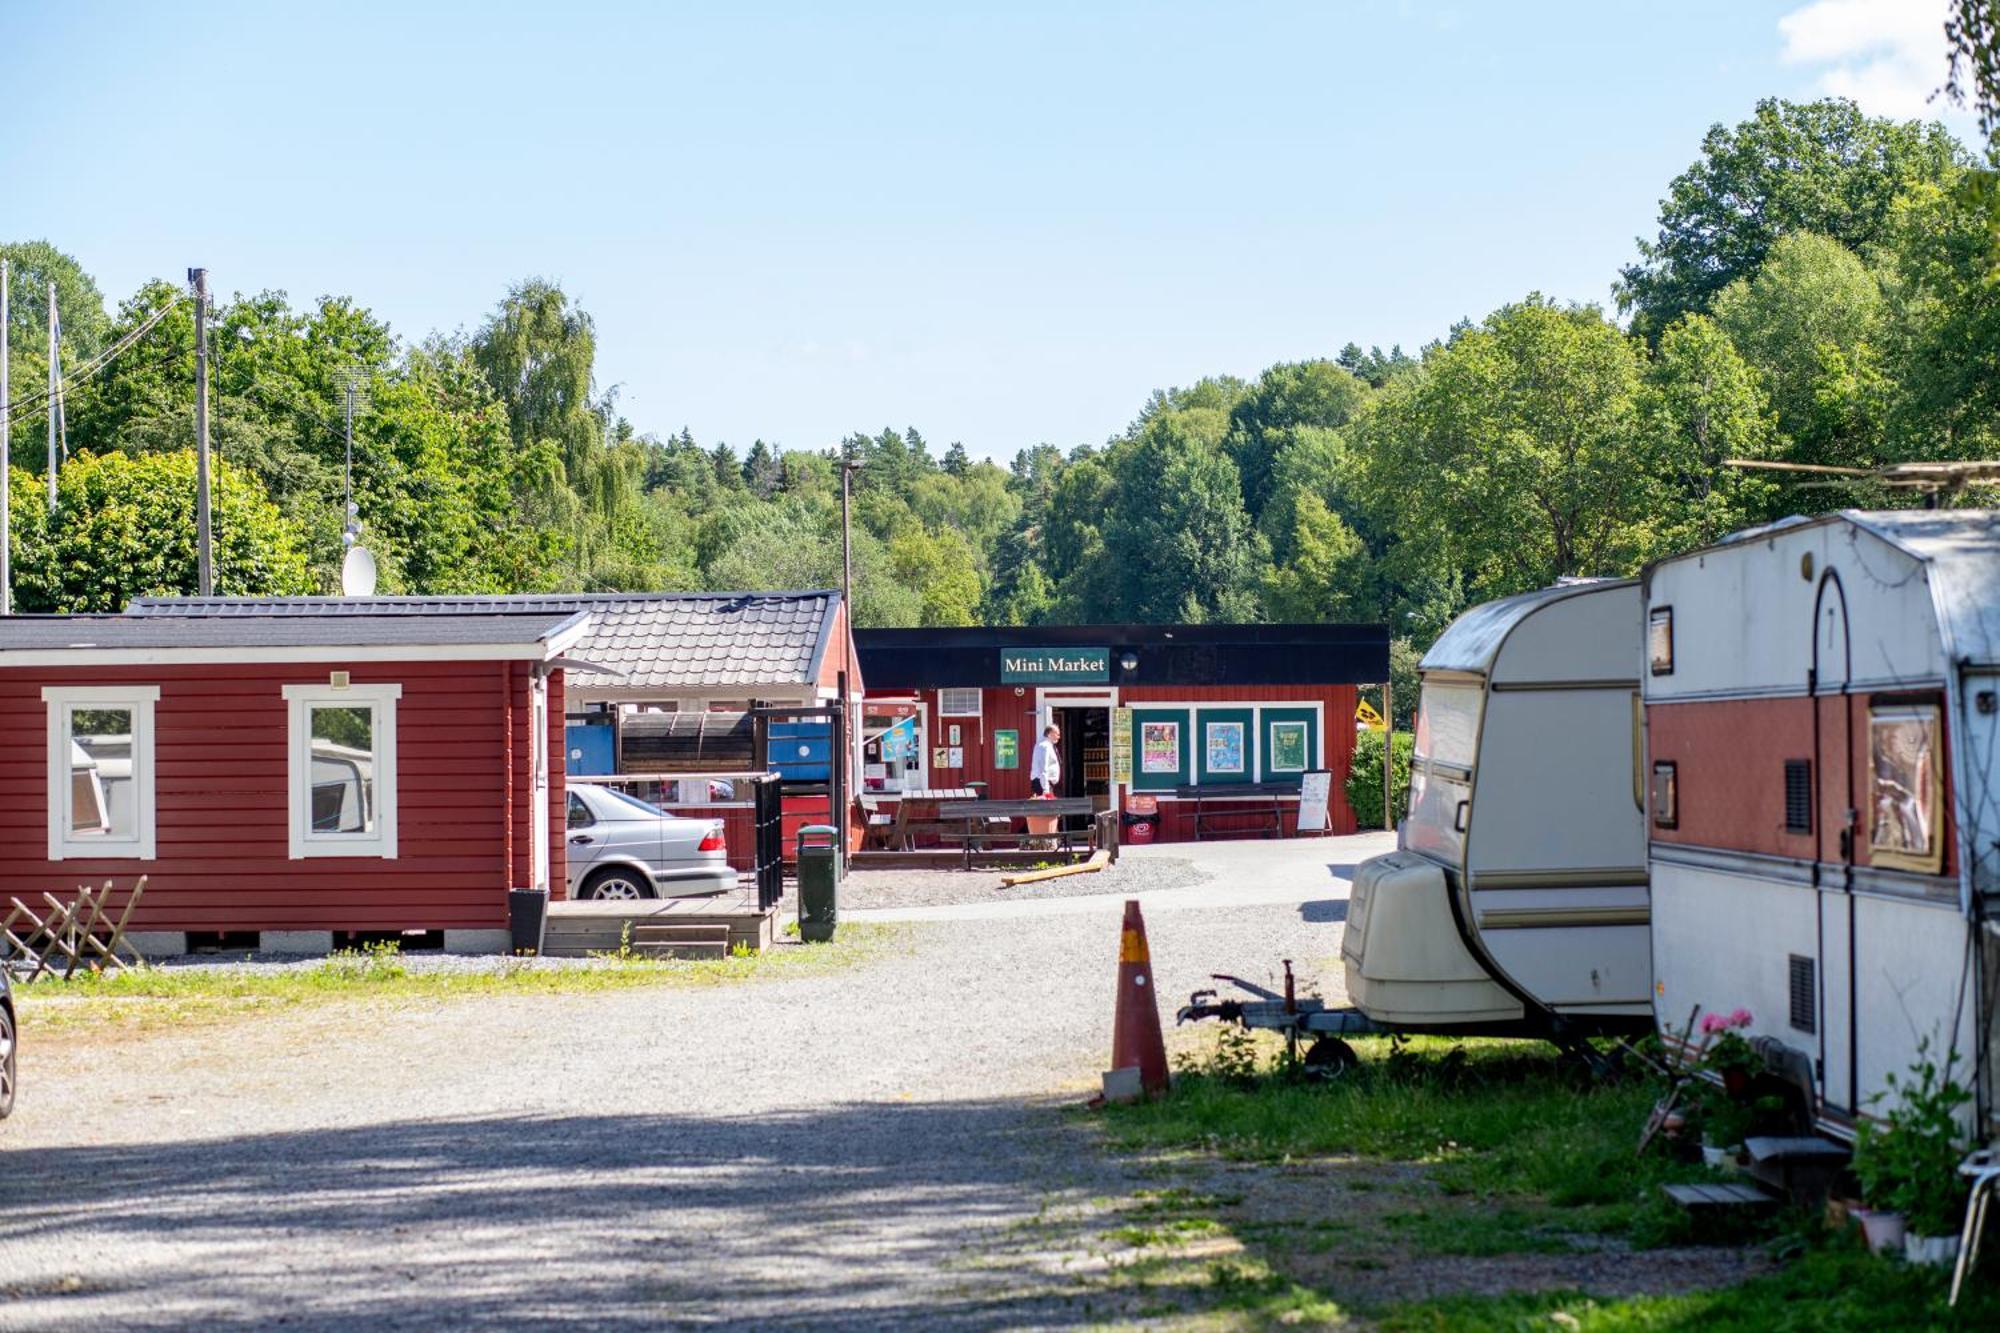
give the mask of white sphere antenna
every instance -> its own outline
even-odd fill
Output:
[[[377,564],[371,552],[359,544],[349,547],[343,561],[341,575],[343,596],[360,598],[373,596],[376,590],[378,574]]]

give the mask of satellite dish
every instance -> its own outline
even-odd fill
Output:
[[[357,545],[350,548],[344,557],[341,575],[343,595],[350,597],[370,597],[376,590],[378,573],[375,559],[365,547]]]

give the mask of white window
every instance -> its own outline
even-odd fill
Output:
[[[979,688],[945,688],[938,692],[938,713],[944,717],[980,717],[982,710],[982,695]]]
[[[48,782],[49,801],[48,858],[126,858],[152,860],[155,854],[154,713],[160,691],[157,686],[45,687],[42,692],[49,713]]]
[[[360,685],[293,684],[282,687],[289,714],[288,796],[291,858],[330,856],[395,858],[397,854],[396,743],[396,704],[402,688],[394,684]]]

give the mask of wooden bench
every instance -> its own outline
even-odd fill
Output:
[[[962,844],[964,869],[971,870],[976,852],[998,844],[1022,847],[1032,838],[1056,837],[1062,850],[1070,850],[1079,832],[1065,827],[1066,818],[1080,816],[1093,818],[1087,839],[1094,846],[1097,840],[1096,804],[1090,797],[1016,800],[972,800],[942,803],[938,812],[940,823],[961,823],[963,831],[948,831],[941,835],[946,840]],[[1055,834],[1020,833],[1011,828],[1012,819],[1056,817],[1059,822]],[[1008,820],[1005,828],[990,827],[990,821]],[[987,829],[975,827],[989,822]]]
[[[942,802],[972,800],[977,794],[969,787],[955,788],[921,789],[903,793],[873,794],[870,799],[878,801],[892,798],[897,800],[896,812],[880,836],[888,849],[907,851],[914,849],[916,837],[920,835],[941,835],[950,831],[953,825],[935,815],[934,808]]]
[[[1283,836],[1282,798],[1299,796],[1299,785],[1290,783],[1259,782],[1206,785],[1184,785],[1176,788],[1175,795],[1180,800],[1194,803],[1195,840],[1203,840],[1212,822],[1249,817],[1259,822],[1247,828],[1230,828],[1227,832],[1258,831],[1264,836]]]

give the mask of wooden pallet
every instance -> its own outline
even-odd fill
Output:
[[[1661,1186],[1665,1195],[1675,1203],[1691,1211],[1731,1209],[1768,1209],[1776,1206],[1778,1200],[1767,1192],[1751,1184],[1729,1182],[1725,1183],[1698,1183]]]

